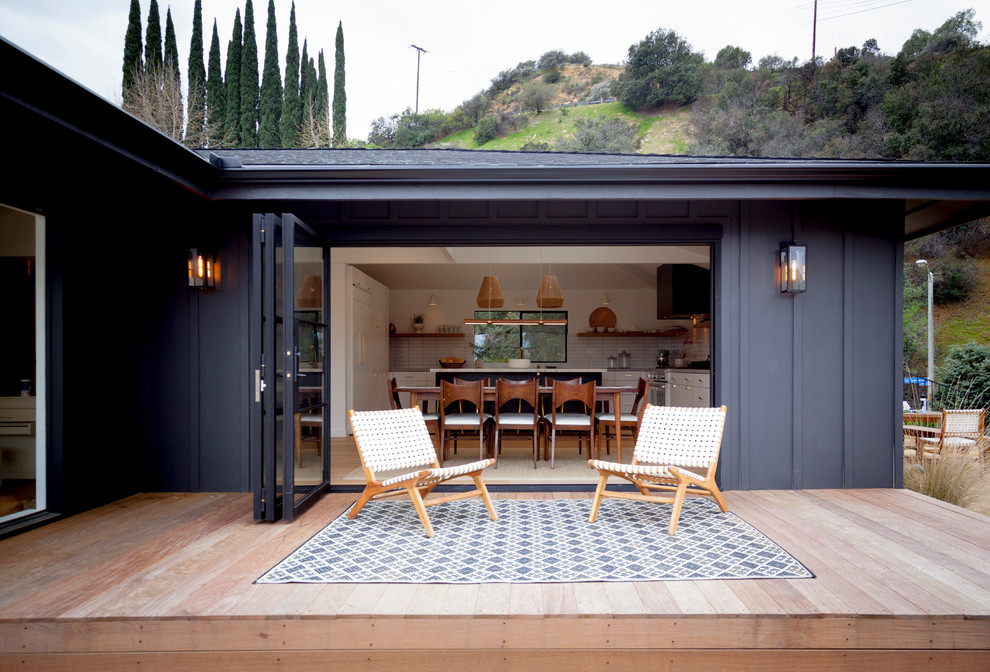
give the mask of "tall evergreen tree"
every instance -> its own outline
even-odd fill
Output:
[[[205,136],[208,146],[214,147],[223,146],[225,131],[224,124],[226,109],[224,84],[222,74],[219,40],[216,20],[214,20],[212,36],[209,54],[208,69],[206,84],[206,121]]]
[[[139,0],[131,0],[127,31],[126,30],[122,71],[123,76],[122,83],[122,99],[126,104],[129,90],[133,87],[135,72],[142,67],[142,47],[140,9]]]
[[[344,39],[342,27],[342,22],[339,22],[335,42],[335,65],[332,119],[333,123],[332,143],[334,147],[340,147],[346,145],[346,104]]]
[[[310,83],[310,72],[309,67],[311,62],[308,53],[308,46],[307,41],[304,37],[300,66],[300,93],[301,107],[304,107],[309,102],[309,96],[312,91],[312,87]]]
[[[259,105],[259,127],[258,138],[259,146],[265,148],[281,147],[280,128],[281,114],[283,105],[281,76],[279,67],[274,0],[269,0],[267,25],[265,54]]]
[[[179,84],[181,89],[181,81],[176,37],[173,23],[171,17],[170,8],[167,8],[165,37],[164,54],[164,62],[167,67],[175,78],[175,82]]]
[[[329,147],[330,129],[329,90],[328,79],[323,50],[321,49],[318,55],[318,81],[316,95],[316,112],[318,123],[320,124],[321,132],[327,139],[325,145]]]
[[[258,147],[258,142],[257,132],[259,111],[259,69],[257,43],[254,25],[254,17],[252,1],[246,0],[244,19],[244,33],[241,57],[240,84],[240,147]]]
[[[157,0],[151,0],[147,24],[145,42],[145,70],[149,70],[159,69],[163,61],[162,56],[162,43],[160,13]]]
[[[300,61],[294,2],[290,12],[290,20],[285,70],[285,80],[280,134],[283,147],[289,148],[298,146],[302,109],[299,87],[300,75]]]
[[[187,122],[185,136],[186,142],[191,146],[206,146],[204,133],[205,127],[206,101],[206,73],[204,61],[204,49],[202,27],[202,0],[196,0],[194,6],[193,26],[187,67],[188,85],[187,108]]]
[[[243,45],[241,16],[239,8],[236,9],[232,36],[228,45],[226,66],[224,78],[225,86],[225,102],[226,106],[224,128],[225,144],[232,146],[240,146],[240,75]]]

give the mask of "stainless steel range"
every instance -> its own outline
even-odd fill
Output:
[[[667,406],[667,369],[658,369],[648,374],[649,382],[649,403],[653,405],[662,406]]]

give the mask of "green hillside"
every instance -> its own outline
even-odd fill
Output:
[[[551,149],[563,139],[573,136],[577,121],[583,119],[620,118],[636,125],[640,142],[639,153],[662,154],[685,154],[689,138],[690,107],[677,107],[666,110],[645,113],[631,111],[616,102],[612,102],[576,107],[560,107],[537,114],[530,112],[520,114],[526,119],[521,128],[504,137],[498,137],[482,145],[474,141],[474,129],[461,130],[431,145],[440,148],[503,150],[519,150],[528,144],[532,146],[543,142]]]

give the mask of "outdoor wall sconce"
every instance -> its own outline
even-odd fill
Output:
[[[194,287],[200,289],[214,289],[216,280],[215,275],[215,265],[213,253],[204,251],[197,248],[190,248],[188,258],[188,283],[190,287]]]
[[[796,294],[806,291],[806,246],[793,243],[781,243],[778,274],[779,278],[779,292],[784,293]]]

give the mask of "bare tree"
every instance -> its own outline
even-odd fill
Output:
[[[300,133],[300,147],[307,148],[330,147],[330,139],[329,120],[326,113],[314,113],[313,101],[307,101],[303,111]]]
[[[136,68],[132,86],[127,93],[123,109],[180,143],[183,138],[184,115],[182,94],[180,81],[171,68],[152,68],[146,70]]]

